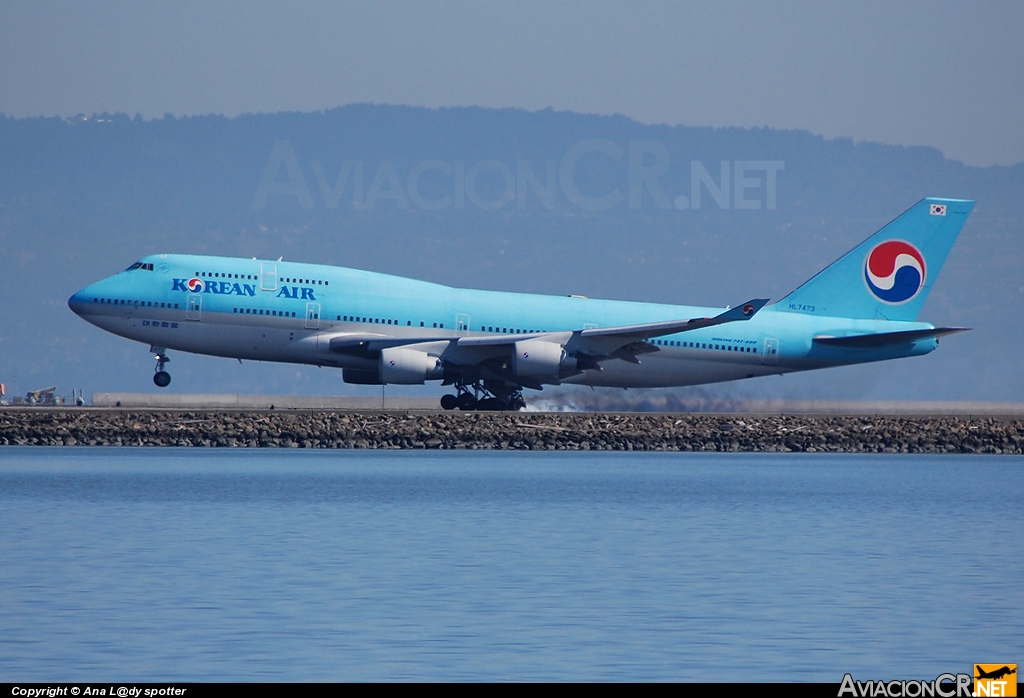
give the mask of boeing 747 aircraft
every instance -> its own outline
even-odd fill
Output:
[[[165,388],[170,382],[168,349],[240,359],[297,363],[342,368],[345,382],[359,384],[422,384],[435,379],[455,388],[440,400],[445,409],[519,410],[525,407],[522,390],[564,383],[622,387],[661,387],[693,385],[923,355],[936,349],[939,337],[965,329],[936,326],[915,320],[975,202],[927,197],[777,303],[757,298],[723,309],[460,289],[367,271],[305,263],[171,254],[149,255],[123,271],[78,291],[68,302],[71,309],[87,321],[114,334],[147,344],[156,356],[155,385]]]

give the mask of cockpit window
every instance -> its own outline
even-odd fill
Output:
[[[130,270],[140,269],[144,270],[153,271],[153,263],[148,263],[137,262],[128,267],[126,271],[132,271]]]

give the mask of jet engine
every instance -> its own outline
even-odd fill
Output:
[[[561,345],[541,339],[530,339],[521,341],[515,343],[512,364],[513,373],[518,377],[544,381],[557,381],[567,355]]]
[[[443,377],[443,369],[440,359],[433,357],[422,351],[400,347],[382,349],[380,357],[379,377],[381,382],[387,384],[424,384],[427,379],[439,379]]]

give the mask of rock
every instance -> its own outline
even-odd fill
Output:
[[[325,448],[427,448],[556,450],[763,451],[935,453],[1020,453],[1024,444],[1024,423],[1020,420],[943,418],[848,417],[810,416],[745,417],[725,422],[721,416],[653,414],[607,415],[560,413],[544,414],[446,413],[402,416],[389,413],[275,412],[188,412],[159,411],[118,413],[101,410],[52,410],[0,409],[0,444],[66,445],[183,446]]]

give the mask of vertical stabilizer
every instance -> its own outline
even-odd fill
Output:
[[[774,310],[859,319],[915,320],[954,243],[974,205],[974,201],[927,197],[774,305]]]

